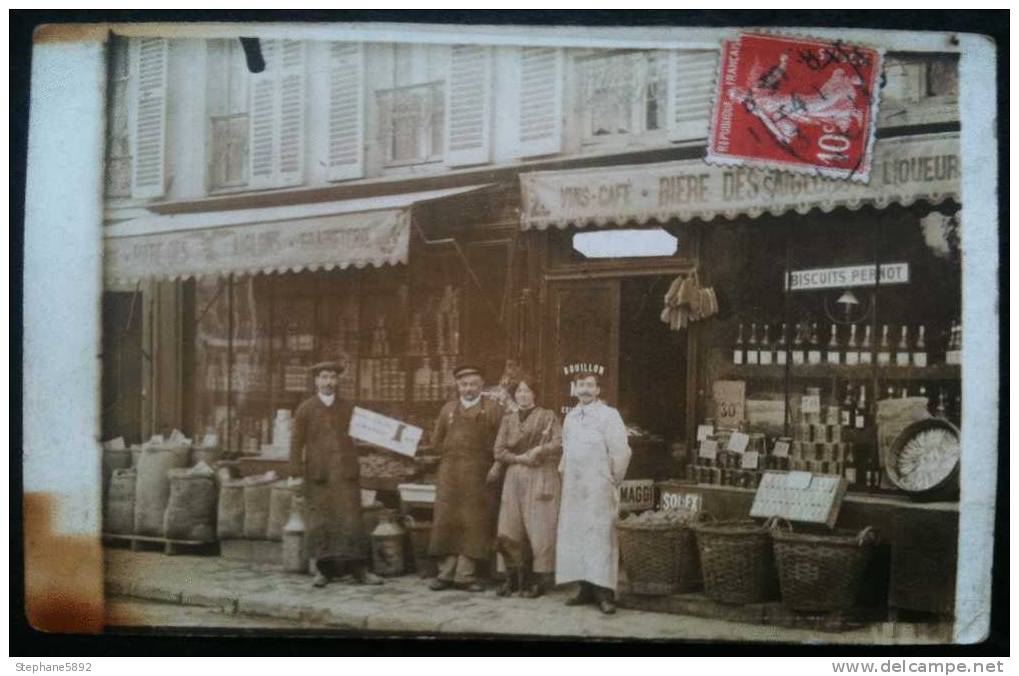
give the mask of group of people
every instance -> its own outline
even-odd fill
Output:
[[[483,395],[484,377],[480,367],[462,364],[453,371],[459,397],[442,407],[432,437],[440,459],[429,554],[438,560],[438,575],[428,586],[436,591],[452,588],[483,592],[484,566],[497,551],[505,564],[505,580],[497,593],[503,597],[515,593],[531,598],[543,595],[553,584],[580,583],[577,592],[567,600],[568,605],[595,604],[605,613],[614,613],[619,557],[614,525],[619,505],[619,486],[625,476],[631,453],[620,413],[600,400],[600,375],[589,371],[574,374],[574,391],[578,401],[561,425],[554,411],[538,406],[537,383],[524,374],[508,386],[508,406]],[[368,569],[368,541],[361,516],[357,453],[347,434],[352,407],[335,396],[341,365],[331,361],[312,367],[317,394],[304,402],[295,412],[291,450],[292,473],[305,479],[306,545],[317,587],[348,573],[365,585],[383,582]]]

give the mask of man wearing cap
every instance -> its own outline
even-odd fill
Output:
[[[495,528],[496,502],[488,487],[488,480],[497,481],[498,464],[494,462],[494,443],[504,411],[498,403],[480,395],[484,384],[481,368],[466,363],[453,370],[459,398],[444,405],[436,422],[433,442],[440,455],[438,482],[429,554],[440,559],[438,577],[428,585],[436,591],[456,586],[473,591],[483,591],[484,587],[477,578],[477,566],[491,555]]]
[[[294,416],[291,441],[291,476],[303,476],[305,535],[305,547],[315,574],[313,586],[323,587],[333,578],[352,573],[356,581],[365,584],[381,584],[382,580],[368,569],[369,551],[368,538],[363,524],[361,507],[358,454],[348,434],[352,406],[336,397],[339,374],[344,370],[337,362],[322,362],[311,367],[317,394],[306,400],[298,407]]]
[[[610,614],[616,612],[614,600],[617,583],[619,554],[615,525],[619,507],[619,487],[625,476],[631,455],[626,428],[618,411],[600,400],[600,372],[581,372],[574,375],[574,392],[580,403],[566,415],[562,433],[563,455],[559,465],[562,476],[561,502],[556,543],[556,584],[580,581],[578,594],[567,601],[567,605],[597,604],[603,613]]]

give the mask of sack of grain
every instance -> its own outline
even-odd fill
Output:
[[[285,480],[271,486],[269,514],[266,537],[271,541],[281,541],[284,526],[289,519],[294,491]]]
[[[267,538],[272,484],[278,479],[273,471],[261,476],[246,478],[244,490],[244,517],[243,538],[248,539],[263,540]]]
[[[210,542],[216,540],[216,504],[217,496],[214,472],[208,465],[201,463],[193,468],[186,470],[182,469],[170,470],[170,495],[164,518],[164,530],[167,538]]]
[[[126,468],[113,469],[108,492],[105,513],[104,533],[127,535],[134,534],[135,526],[135,497],[137,474],[134,469]]]
[[[244,491],[245,485],[243,481],[237,480],[226,480],[221,483],[219,495],[217,514],[217,535],[220,540],[244,538]]]
[[[169,499],[170,483],[168,472],[172,469],[182,468],[187,465],[190,450],[188,446],[150,443],[142,451],[138,460],[135,506],[135,527],[137,535],[164,536],[164,513]]]

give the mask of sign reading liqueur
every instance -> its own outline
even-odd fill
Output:
[[[867,286],[875,286],[877,265],[870,264],[843,267],[823,268],[793,271],[787,275],[786,286],[790,291],[798,291]],[[883,264],[880,267],[880,285],[903,284],[908,283],[910,278],[910,268],[908,262]]]
[[[869,182],[860,183],[756,167],[709,165],[698,159],[630,166],[530,173],[521,175],[522,229],[617,224],[636,222],[701,219],[708,220],[720,215],[730,219],[743,215],[779,214],[794,210],[802,214],[817,207],[827,212],[837,207],[857,208],[867,203],[882,207],[891,203],[910,204],[919,199],[935,203],[950,197],[958,198],[960,190],[959,140],[956,133],[876,140]]]
[[[353,438],[409,456],[414,456],[423,434],[422,429],[360,407],[355,407],[350,421],[349,434]]]

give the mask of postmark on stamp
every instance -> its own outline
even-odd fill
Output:
[[[879,50],[838,41],[826,41],[787,36],[742,33],[737,41],[724,41],[706,161],[718,164],[752,164],[863,182],[869,180],[879,89],[882,55]]]

